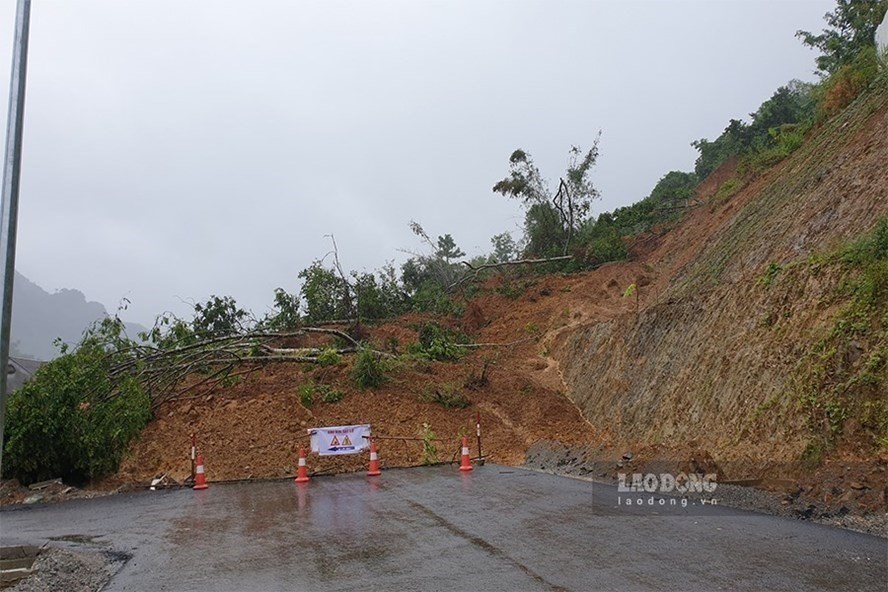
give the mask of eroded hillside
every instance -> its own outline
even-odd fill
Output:
[[[585,323],[557,339],[554,349],[570,395],[597,429],[619,435],[621,439],[651,444],[699,441],[713,454],[724,459],[798,461],[814,438],[809,421],[816,412],[805,407],[803,390],[812,379],[802,366],[832,329],[852,297],[842,293],[842,285],[856,278],[856,272],[828,255],[872,229],[880,217],[888,216],[888,110],[884,83],[814,134],[796,154],[730,197],[713,196],[640,261],[647,273],[639,277],[640,295],[639,312],[618,314],[604,322]],[[834,347],[855,349],[853,363],[863,364],[885,347],[883,311],[870,311],[872,326]],[[852,438],[863,420],[863,403],[884,404],[885,391],[856,384],[859,408],[848,407],[842,435]],[[876,443],[862,438],[859,453],[872,454]],[[884,361],[879,369],[882,389],[886,384]],[[881,425],[866,425],[877,437]]]
[[[400,361],[385,384],[376,389],[358,389],[350,379],[351,359],[332,367],[270,365],[225,389],[165,404],[128,455],[117,478],[142,483],[161,472],[182,480],[189,473],[189,434],[196,433],[212,479],[279,477],[292,473],[308,427],[368,422],[377,436],[417,438],[425,425],[436,433],[437,459],[451,461],[461,435],[473,433],[476,414],[483,420],[485,456],[502,463],[521,463],[529,446],[544,439],[594,449],[604,457],[616,459],[627,449],[679,459],[691,454],[733,467],[732,479],[756,474],[764,466],[779,466],[788,473],[813,475],[832,459],[853,459],[855,470],[835,478],[861,480],[874,501],[885,486],[888,448],[886,437],[885,340],[884,294],[877,294],[868,308],[851,310],[863,272],[840,254],[888,214],[888,90],[884,79],[839,116],[811,132],[803,147],[776,167],[758,176],[745,175],[729,162],[701,186],[702,204],[669,232],[651,233],[635,242],[633,260],[570,276],[502,276],[489,281],[474,294],[457,324],[480,347],[467,349],[458,362]],[[424,318],[415,315],[367,328],[369,341],[403,354]],[[383,466],[420,464],[427,458],[417,440],[381,440]],[[365,460],[310,460],[317,471],[359,469]],[[438,394],[465,397],[468,406],[447,408],[432,399]],[[302,397],[306,383],[319,390],[311,406]],[[340,394],[325,403],[323,391]]]

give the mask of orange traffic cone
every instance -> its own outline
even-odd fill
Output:
[[[377,450],[375,444],[375,442],[371,437],[370,442],[370,460],[369,469],[367,475],[370,476],[376,476],[381,475],[381,471],[379,467],[378,456]]]
[[[304,483],[309,481],[310,479],[307,472],[306,459],[306,453],[304,448],[300,448],[300,455],[298,461],[298,467],[297,476],[294,481],[297,483]]]
[[[469,471],[474,470],[470,460],[469,453],[469,449],[467,439],[464,435],[462,442],[461,461],[461,465],[459,468],[460,471]]]
[[[200,490],[207,489],[208,485],[206,479],[204,464],[202,454],[197,456],[197,460],[195,478],[195,482],[193,488],[195,490]]]

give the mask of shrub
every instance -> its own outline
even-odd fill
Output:
[[[436,438],[436,434],[431,428],[430,424],[425,421],[422,425],[422,429],[419,434],[422,440],[423,452],[423,463],[427,465],[435,464],[438,460],[437,453],[437,448],[434,442]]]
[[[358,355],[353,371],[352,375],[355,382],[360,388],[374,388],[380,386],[385,382],[388,369],[387,365],[381,355],[369,349],[362,349]]]
[[[421,399],[427,402],[433,402],[449,409],[462,409],[466,408],[472,403],[460,392],[459,387],[451,383],[445,383],[440,385],[426,387],[421,395]]]
[[[341,391],[334,388],[329,385],[323,384],[325,385],[320,385],[318,389],[321,394],[321,398],[324,403],[330,404],[338,402],[344,398],[345,394]]]
[[[458,359],[461,353],[460,349],[456,344],[467,342],[466,337],[460,332],[447,329],[433,322],[422,323],[419,332],[419,341],[409,348],[410,352],[430,360],[451,361]]]
[[[338,365],[341,361],[341,355],[333,348],[326,348],[316,357],[316,363],[320,366],[325,367]]]
[[[4,474],[18,479],[24,484],[59,477],[68,482],[83,483],[116,471],[126,448],[151,418],[150,399],[131,377],[115,383],[108,374],[109,358],[105,349],[96,342],[88,342],[72,353],[66,353],[40,368],[34,378],[10,396],[7,409],[4,449]]]
[[[313,383],[303,383],[298,387],[298,391],[300,402],[304,407],[308,408],[312,406],[314,402],[314,395],[315,389]]]
[[[876,77],[878,73],[878,61],[874,47],[867,47],[860,52],[854,60],[842,66],[826,80],[820,105],[820,114],[825,117],[831,117],[843,109],[855,99]]]

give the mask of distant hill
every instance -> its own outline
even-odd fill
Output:
[[[58,356],[58,350],[52,343],[57,337],[68,343],[74,344],[80,341],[83,331],[95,321],[109,315],[102,303],[87,301],[83,293],[75,289],[63,289],[51,294],[16,271],[15,277],[11,337],[13,355],[35,359],[48,360]],[[127,323],[127,333],[132,337],[145,330],[143,326],[133,323]]]

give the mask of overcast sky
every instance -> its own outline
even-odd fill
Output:
[[[668,170],[692,170],[696,154],[689,142],[702,137],[715,139],[732,117],[745,117],[789,79],[813,80],[814,54],[793,37],[797,29],[820,30],[834,0],[776,1],[419,1],[385,2],[33,0],[17,257],[17,269],[48,290],[76,288],[113,310],[124,296],[133,302],[125,318],[148,324],[160,311],[190,312],[181,300],[204,300],[211,294],[230,295],[260,316],[268,310],[275,287],[298,290],[297,273],[331,249],[325,234],[335,233],[345,268],[370,271],[388,260],[404,261],[402,250],[420,248],[407,223],[414,218],[432,235],[450,233],[469,255],[490,251],[489,237],[508,229],[518,238],[522,219],[518,205],[490,190],[506,174],[509,154],[518,146],[531,153],[545,176],[555,180],[563,171],[571,144],[588,147],[601,129],[600,157],[592,178],[602,195],[595,214],[642,199]],[[0,2],[0,60],[4,135],[15,0]]]

